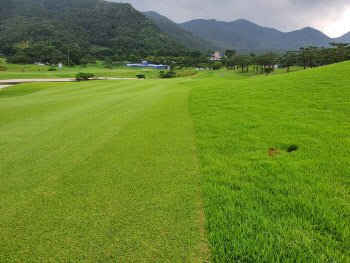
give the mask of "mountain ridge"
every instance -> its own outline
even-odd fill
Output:
[[[261,26],[245,19],[239,19],[231,22],[219,21],[215,19],[195,19],[190,21],[178,24],[195,35],[205,40],[213,42],[222,48],[221,49],[231,48],[239,50],[246,49],[250,50],[273,49],[289,50],[298,49],[303,46],[320,46],[329,47],[329,43],[334,42],[335,39],[330,38],[322,32],[311,27],[307,27],[289,32],[283,32],[273,28]]]
[[[206,51],[219,49],[218,47],[212,43],[199,38],[192,33],[182,27],[168,18],[154,11],[149,11],[141,13],[145,15],[145,16],[152,20],[162,31],[166,33],[171,37],[181,43],[193,49],[197,49],[204,52]]]

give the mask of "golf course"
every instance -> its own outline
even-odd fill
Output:
[[[21,79],[46,79],[73,78],[79,71],[90,72],[101,78],[132,78],[143,73],[147,79],[93,80],[86,81],[25,83],[4,87],[0,91],[0,262],[269,262],[350,262],[350,61],[304,70],[300,67],[292,67],[289,74],[285,69],[277,69],[268,76],[252,71],[244,74],[238,70],[198,70],[198,74],[168,79],[159,79],[159,70],[144,70],[117,66],[110,70],[101,65],[58,69],[48,72],[46,66],[3,64],[8,70],[0,73],[0,80]],[[179,70],[178,74],[196,70],[192,68]]]

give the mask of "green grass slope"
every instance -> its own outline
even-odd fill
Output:
[[[68,67],[61,68],[48,66],[39,66],[35,64],[22,65],[18,64],[8,64],[4,58],[0,58],[0,66],[6,67],[7,71],[0,71],[0,80],[19,79],[48,79],[71,78],[75,78],[75,75],[80,72],[93,73],[97,77],[124,78],[136,78],[136,75],[141,74],[145,75],[147,79],[154,79],[159,78],[160,72],[165,70],[161,70],[150,68],[133,68],[121,65],[114,65],[109,68],[107,68],[99,62],[93,65]],[[185,73],[194,70],[194,68],[185,68],[176,70],[177,74]],[[51,68],[57,69],[54,71],[47,71]],[[201,75],[207,71],[200,71]],[[253,73],[249,73],[250,76]]]
[[[209,240],[214,262],[350,262],[350,176],[350,62],[288,74],[265,77],[233,80],[226,76],[209,78],[204,81],[200,78],[184,84],[193,87],[190,97],[199,154],[201,178],[203,190]],[[272,154],[277,151],[281,154]]]
[[[0,254],[0,262],[203,262],[207,255],[204,244],[202,224],[199,177],[196,158],[194,134],[188,100],[190,89],[173,81],[112,81],[73,83],[51,83],[23,84],[3,89],[0,95]]]
[[[143,69],[141,68],[132,68],[120,65],[113,65],[111,69],[106,67],[99,62],[94,65],[81,66],[69,67],[65,67],[61,68],[48,66],[40,66],[33,64],[24,65],[16,64],[7,64],[5,58],[0,58],[0,66],[6,67],[8,69],[5,71],[0,71],[0,80],[15,79],[37,79],[44,78],[42,79],[69,78],[74,78],[77,73],[82,72],[92,73],[99,77],[106,77],[135,78],[137,74],[142,74],[146,75],[146,78],[159,78],[159,71],[152,68]],[[51,68],[55,68],[57,71],[47,71]]]

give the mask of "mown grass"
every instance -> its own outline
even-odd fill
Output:
[[[194,141],[194,133],[189,108],[188,96],[190,89],[173,81],[107,81],[98,82],[22,84],[4,89],[0,95],[0,262],[204,262],[208,256],[203,235],[199,178]]]
[[[144,74],[148,80],[150,78],[152,79],[159,78],[160,70],[149,68],[132,68],[120,65],[114,65],[110,68],[104,68],[106,67],[99,62],[94,65],[67,67],[60,68],[56,67],[46,66],[40,66],[33,64],[26,65],[12,64],[7,64],[5,58],[0,58],[0,66],[8,67],[6,71],[0,71],[0,80],[13,79],[37,79],[44,78],[42,79],[69,78],[74,78],[77,73],[82,72],[93,73],[97,77],[105,77],[128,78],[136,78],[136,75],[140,74]],[[185,68],[181,70],[176,70],[177,74],[185,74],[189,72],[193,71],[193,68]],[[57,71],[47,71],[51,68],[55,68]]]
[[[350,262],[350,157],[350,74],[350,62],[283,75],[232,81],[224,76],[182,83],[193,87],[190,98],[196,134],[209,239],[214,262]],[[269,157],[271,148],[279,153]]]
[[[97,64],[84,66],[66,67],[61,68],[48,66],[40,66],[32,64],[27,65],[11,64],[7,64],[5,58],[0,58],[0,66],[8,67],[6,71],[0,71],[0,80],[13,79],[28,79],[53,78],[51,79],[60,78],[74,78],[77,73],[82,72],[92,73],[99,77],[135,78],[139,74],[144,74],[148,78],[154,79],[159,78],[160,70],[149,68],[132,68],[120,65],[113,65],[112,68],[107,68],[98,61]],[[182,77],[188,77],[196,74],[207,77],[214,76],[224,73],[228,76],[232,77],[232,76],[245,78],[250,77],[264,77],[265,75],[252,70],[254,69],[251,65],[248,74],[245,69],[242,74],[241,69],[231,70],[224,69],[212,71],[200,70],[196,70],[193,68],[176,69],[176,73]],[[287,69],[276,69],[275,72],[271,73],[273,75],[282,74],[287,72]],[[301,70],[301,67],[291,67],[290,71],[292,72]],[[51,68],[55,68],[57,71],[47,71]]]
[[[56,85],[56,83],[35,83],[37,84],[25,85],[17,85],[13,87],[4,88],[0,89],[0,98],[11,97],[22,96],[37,92],[51,87],[55,87]]]
[[[297,67],[292,69],[293,73],[285,74],[285,70],[279,70],[267,77],[254,72],[244,73],[223,69],[216,71],[200,71],[194,76],[169,80],[123,81],[94,81],[79,83],[43,83],[18,85],[0,90],[0,175],[0,231],[0,262],[203,262],[209,258],[202,225],[200,192],[193,123],[195,128],[208,235],[213,262],[350,262],[350,177],[349,102],[350,85],[349,78],[350,62],[304,71]],[[27,73],[34,78],[70,77],[78,68],[55,72],[35,72],[39,66],[30,66]],[[132,77],[141,71],[117,66],[112,77]],[[0,71],[0,78],[30,78],[14,68],[6,73]],[[110,70],[98,65],[83,71],[104,74]],[[148,76],[157,78],[159,73],[155,71]]]
[[[48,66],[40,66],[32,64],[26,65],[10,64],[6,64],[4,59],[0,59],[1,62],[0,65],[8,68],[7,71],[0,72],[0,79],[25,79],[48,78],[74,78],[76,73],[83,72],[92,73],[99,77],[110,77],[131,78],[135,78],[137,74],[145,74],[147,78],[155,78],[159,76],[159,70],[147,69],[147,70],[131,68],[119,65],[114,66],[111,68],[106,68],[99,62],[95,65],[80,66],[70,67],[65,67],[61,68]],[[57,71],[47,71],[51,68],[55,68]]]

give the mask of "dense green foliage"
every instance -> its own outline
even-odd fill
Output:
[[[273,68],[267,67],[265,67],[264,70],[265,74],[268,75],[273,72]]]
[[[162,78],[173,78],[177,77],[177,73],[173,70],[171,70],[164,72],[165,71],[161,71],[159,77]]]
[[[260,72],[261,74],[265,73],[269,74],[275,70],[275,67],[282,68],[287,68],[287,72],[289,72],[289,68],[294,65],[303,66],[304,70],[308,66],[312,68],[331,64],[346,61],[350,59],[350,44],[334,43],[330,43],[331,48],[317,47],[314,46],[302,47],[297,51],[287,51],[282,55],[271,52],[258,56],[254,53],[250,53],[250,55],[239,55],[235,54],[234,50],[226,50],[225,54],[226,56],[222,58],[222,61],[227,68],[232,70],[240,67],[243,73],[245,68],[247,73],[253,64],[253,71]]]
[[[77,79],[75,80],[89,80],[87,79],[92,78],[96,76],[92,73],[85,73],[79,72],[81,73],[76,74],[75,78]]]
[[[139,74],[135,76],[139,79],[145,79],[146,78],[145,74]]]
[[[72,45],[64,50],[55,48],[66,57],[69,49],[73,48],[81,50],[86,53],[86,48],[90,54],[102,52],[109,53],[114,53],[119,50],[141,50],[154,51],[165,47],[169,50],[183,48],[186,46],[180,44],[166,35],[150,20],[136,10],[129,4],[117,3],[95,0],[15,0],[17,1],[0,0],[0,4],[1,8],[0,13],[0,51],[9,54],[17,51],[13,46],[20,42],[41,43],[42,47],[53,46],[51,43],[55,41],[59,41],[66,45]]]
[[[199,38],[183,28],[169,19],[153,11],[148,12],[143,13],[155,23],[160,29],[166,33],[175,40],[192,49],[197,49],[204,52],[217,50],[220,47],[218,47],[212,43],[205,40]]]
[[[247,79],[233,78],[227,75],[195,80],[190,83],[193,88],[190,99],[196,134],[209,239],[214,262],[350,262],[350,199],[350,180],[349,176],[350,164],[350,142],[349,138],[350,124],[350,62],[275,76]]]

